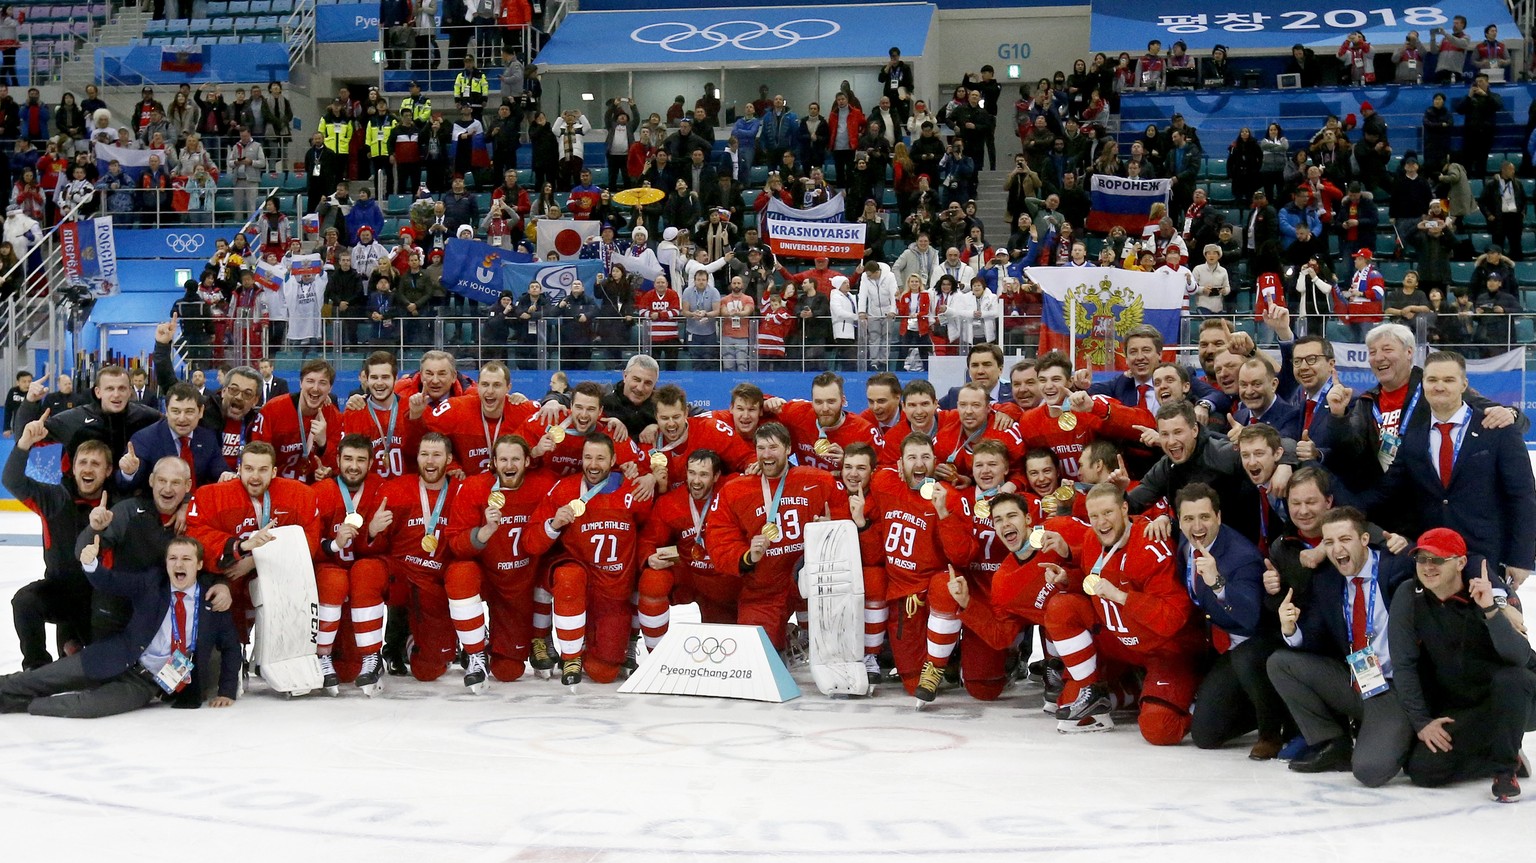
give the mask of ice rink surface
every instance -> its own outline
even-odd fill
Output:
[[[986,706],[953,689],[921,714],[894,683],[865,701],[828,701],[798,669],[802,698],[780,705],[679,697],[618,695],[615,685],[586,684],[571,696],[556,682],[529,678],[469,696],[457,668],[431,685],[392,677],[373,701],[345,686],[341,697],[282,700],[257,681],[233,709],[178,711],[160,705],[117,718],[82,721],[0,715],[0,835],[6,861],[69,860],[162,861],[182,853],[218,861],[536,861],[947,860],[981,861],[1133,859],[1137,861],[1449,859],[1475,846],[1484,859],[1523,859],[1529,855],[1536,801],[1504,806],[1490,801],[1487,779],[1437,791],[1413,788],[1402,776],[1382,789],[1364,789],[1346,774],[1295,776],[1281,762],[1249,762],[1250,737],[1217,752],[1149,746],[1128,722],[1110,733],[1063,736],[1040,710],[1039,688],[1027,685]],[[42,571],[37,520],[28,513],[0,513],[0,595],[7,596]],[[16,670],[19,657],[8,614],[0,631],[0,669]]]

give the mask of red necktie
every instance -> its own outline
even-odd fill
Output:
[[[1448,422],[1437,422],[1434,427],[1440,432],[1440,443],[1438,453],[1438,470],[1443,486],[1449,487],[1454,463],[1454,441],[1451,433],[1456,424]]]
[[[1137,387],[1138,397],[1137,407],[1145,410],[1149,410],[1148,401],[1148,394],[1151,388],[1149,384],[1140,384]]]
[[[186,436],[178,438],[179,444],[179,457],[188,465],[190,474],[191,487],[195,489],[197,484],[195,463],[190,443],[190,436]]]
[[[1364,577],[1356,576],[1351,579],[1353,586],[1352,613],[1351,653],[1364,649],[1367,644],[1367,636],[1368,614],[1365,596]]]
[[[1305,399],[1305,411],[1303,419],[1303,424],[1304,430],[1309,430],[1314,418],[1317,401],[1310,397]]]
[[[1258,548],[1262,556],[1268,557],[1268,535],[1270,508],[1267,486],[1260,486],[1260,532]]]
[[[185,653],[187,646],[186,642],[187,630],[187,613],[185,603],[186,595],[185,591],[175,591],[173,608],[174,620],[174,625],[170,652],[173,657],[178,653]],[[179,693],[190,681],[190,675],[186,675],[175,690]]]

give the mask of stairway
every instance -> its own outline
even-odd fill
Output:
[[[104,89],[114,86],[114,82],[108,81],[97,82],[93,51],[99,47],[119,47],[132,44],[134,40],[142,36],[148,23],[152,18],[152,11],[146,6],[124,6],[112,13],[105,24],[93,31],[91,39],[87,40],[72,57],[59,67],[59,82],[64,89],[82,94],[86,85],[96,83]]]
[[[995,247],[1005,245],[1012,228],[1007,219],[1005,182],[1008,175],[1008,170],[978,172],[977,197],[977,215],[985,225],[985,237],[988,244]],[[999,165],[1004,161],[999,158]]]

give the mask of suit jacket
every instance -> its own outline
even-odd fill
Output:
[[[1382,482],[1363,495],[1375,518],[1396,520],[1406,535],[1413,536],[1431,528],[1446,527],[1459,532],[1466,541],[1469,552],[1486,557],[1491,563],[1530,569],[1536,562],[1536,484],[1522,435],[1515,426],[1492,430],[1483,427],[1483,409],[1472,408],[1467,430],[1454,462],[1449,488],[1442,483],[1438,471],[1438,454],[1430,452],[1430,411],[1417,412],[1408,425],[1399,453]]]
[[[288,382],[283,378],[275,375],[270,382],[263,382],[258,404],[263,405],[275,397],[288,394],[290,390]]]
[[[119,469],[116,473],[118,487],[124,491],[137,492],[147,488],[149,477],[157,461],[165,456],[179,457],[179,445],[166,419],[138,431],[130,441],[141,466],[133,477],[127,477]],[[200,424],[190,436],[196,485],[218,482],[228,466],[221,452],[220,434]]]
[[[1351,641],[1344,614],[1346,580],[1329,560],[1318,566],[1311,581],[1311,592],[1298,623],[1302,638],[1301,650],[1341,659],[1350,653]],[[1378,555],[1377,579],[1382,601],[1389,607],[1398,587],[1415,577],[1414,563],[1410,555],[1394,555],[1383,549],[1372,548]]]
[[[1252,638],[1267,628],[1273,631],[1278,625],[1273,615],[1264,615],[1263,559],[1254,545],[1230,527],[1223,525],[1209,549],[1226,584],[1224,598],[1190,570],[1190,546],[1187,540],[1181,537],[1178,548],[1179,558],[1179,573],[1194,602],[1210,623],[1231,634]]]
[[[1088,390],[1089,395],[1107,395],[1129,406],[1136,406],[1140,398],[1134,378],[1128,373],[1092,384]],[[1197,402],[1207,398],[1213,393],[1220,393],[1203,378],[1192,376],[1191,382],[1190,401]]]
[[[958,394],[961,387],[953,387],[939,400],[939,408],[947,410],[956,409]],[[1007,380],[1000,380],[997,403],[1007,403],[1012,401],[1011,383]]]
[[[1301,427],[1309,431],[1309,438],[1318,448],[1325,460],[1331,444],[1329,437],[1329,425],[1325,417],[1328,412],[1326,394],[1332,384],[1325,384],[1313,406],[1311,424],[1307,424],[1305,407],[1307,396],[1305,390],[1295,378],[1292,360],[1295,341],[1279,343],[1280,354],[1278,394],[1297,408],[1301,419]]]
[[[145,385],[142,396],[135,394],[133,401],[154,408],[159,409],[160,399],[158,389],[154,383],[150,382]]]
[[[81,658],[84,673],[92,680],[107,681],[134,667],[159,630],[171,605],[171,587],[164,568],[116,572],[99,566],[89,577],[93,588],[128,600],[132,607],[131,618],[123,631],[83,648]],[[230,612],[213,612],[206,602],[207,588],[214,582],[201,579],[204,600],[197,610],[198,635],[194,650],[192,680],[174,700],[188,706],[201,701],[202,683],[200,674],[211,666],[213,652],[216,648],[222,655],[218,690],[221,697],[236,698],[242,664],[238,639]]]
[[[1281,437],[1296,440],[1300,438],[1302,427],[1301,409],[1277,395],[1274,400],[1258,421],[1272,426],[1280,433]],[[1239,403],[1235,409],[1233,415],[1236,422],[1245,426],[1251,424],[1251,412],[1245,404]]]

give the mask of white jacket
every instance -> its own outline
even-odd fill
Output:
[[[881,263],[878,277],[872,280],[865,271],[861,270],[862,275],[858,292],[857,310],[871,318],[886,318],[895,313],[895,301],[897,294],[897,283],[890,267]]]
[[[834,339],[846,339],[851,340],[857,338],[858,315],[856,305],[856,297],[850,293],[834,289],[830,296],[830,311]]]
[[[567,157],[567,131],[569,130],[570,153],[576,158],[583,158],[584,137],[591,132],[592,127],[590,122],[582,113],[574,123],[568,123],[563,115],[556,118],[551,125],[551,130],[555,136],[557,145],[557,157],[562,159]]]
[[[947,332],[951,341],[961,344],[971,344],[977,342],[996,342],[997,327],[1001,313],[1001,307],[997,296],[984,290],[979,300],[972,291],[958,291],[951,296],[947,309]],[[980,318],[975,314],[979,308]]]
[[[24,262],[32,247],[39,242],[43,234],[39,222],[21,211],[7,214],[4,221],[3,240],[11,243],[16,257]]]
[[[969,292],[971,279],[977,275],[977,270],[968,263],[962,261],[958,265],[953,267],[941,258],[931,273],[929,287],[935,287],[939,279],[945,275],[952,275],[956,282],[956,295],[962,292]]]

